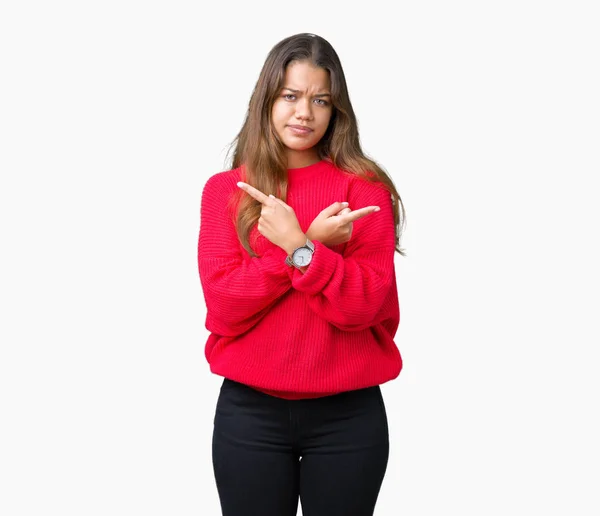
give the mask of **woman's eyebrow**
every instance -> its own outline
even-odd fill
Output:
[[[287,87],[282,88],[282,89],[290,91],[294,93],[301,93],[301,91],[299,90],[297,90]],[[327,96],[331,97],[331,94],[329,93],[322,93],[314,95],[316,97],[322,97]]]

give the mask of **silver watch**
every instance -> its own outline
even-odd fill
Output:
[[[293,266],[299,268],[309,265],[312,259],[314,251],[314,244],[307,238],[306,244],[300,247],[296,248],[293,252],[291,256],[286,257],[285,263],[289,266]]]

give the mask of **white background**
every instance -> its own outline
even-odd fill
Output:
[[[598,348],[598,188],[600,127],[599,18],[589,1],[471,1],[369,2],[360,6],[345,2],[274,2],[204,5],[192,1],[120,2],[3,2],[0,11],[0,304],[0,514],[5,515],[220,515],[211,462],[212,419],[221,378],[210,374],[204,355],[205,313],[196,260],[201,188],[210,175],[225,169],[226,149],[241,126],[253,86],[269,49],[283,38],[301,32],[319,33],[335,47],[344,67],[365,150],[391,173],[408,211],[403,245],[409,256],[396,258],[401,318],[396,340],[406,364],[399,378],[383,386],[393,447],[375,515],[598,515],[600,477]]]

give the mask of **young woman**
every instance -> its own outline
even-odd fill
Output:
[[[232,169],[211,176],[202,192],[198,254],[199,275],[207,308],[206,327],[210,333],[204,353],[213,373],[225,377],[216,404],[212,450],[215,479],[224,516],[295,516],[300,499],[304,516],[372,516],[387,466],[389,447],[387,414],[379,385],[397,377],[403,364],[394,338],[400,320],[394,263],[395,252],[405,255],[399,244],[405,209],[390,177],[361,151],[356,121],[338,54],[326,40],[313,34],[298,34],[282,40],[269,52],[253,92],[243,127],[237,136]]]

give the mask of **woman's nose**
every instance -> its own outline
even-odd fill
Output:
[[[296,114],[297,118],[310,118],[312,114],[312,110],[310,102],[306,99],[302,99],[297,103]]]

